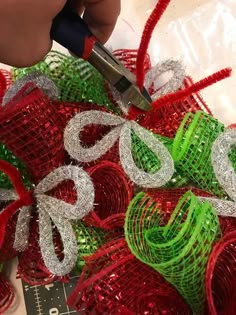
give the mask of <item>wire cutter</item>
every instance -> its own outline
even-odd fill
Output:
[[[94,35],[93,35],[84,21],[72,8],[66,5],[62,11],[57,15],[53,21],[51,32],[51,38],[70,51],[77,56],[86,60],[96,68],[101,74],[122,96],[123,101],[128,105],[133,105],[143,110],[147,111],[151,110],[151,98],[145,87],[141,92],[136,83],[135,76],[102,45],[98,42]]]

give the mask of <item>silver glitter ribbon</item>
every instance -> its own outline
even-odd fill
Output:
[[[71,157],[80,162],[88,162],[95,161],[103,156],[115,143],[119,138],[119,152],[121,165],[128,176],[138,186],[150,188],[160,187],[166,184],[171,178],[174,172],[174,162],[168,150],[153,134],[139,125],[134,121],[129,121],[109,113],[93,110],[80,113],[73,117],[69,122],[64,133],[64,142],[65,148]],[[157,157],[161,163],[161,168],[154,174],[150,174],[138,168],[134,161],[132,153],[132,140],[131,135],[133,131],[147,146]],[[86,148],[81,145],[79,134],[87,126],[92,124],[110,126],[114,126],[114,128],[92,147]]]
[[[16,95],[27,83],[32,82],[40,89],[42,90],[44,94],[48,96],[48,98],[53,99],[58,99],[59,95],[59,93],[58,89],[53,81],[43,74],[40,72],[36,71],[25,75],[25,76],[15,81],[13,85],[8,89],[3,98],[2,102],[2,106],[5,106],[12,98],[16,96]],[[26,92],[29,94],[30,90]]]
[[[215,198],[209,197],[198,197],[202,203],[207,201],[215,208],[218,215],[225,216],[236,217],[236,203],[233,201],[223,200]]]
[[[152,95],[152,99],[155,100],[166,94],[175,92],[176,91],[182,86],[184,79],[186,75],[185,70],[182,63],[181,62],[176,60],[169,59],[159,63],[154,67],[150,69],[145,78],[145,87],[147,88],[151,87],[154,82],[163,74],[169,72],[170,70],[173,74],[169,81],[160,88],[159,88],[157,92]]]
[[[41,252],[45,265],[50,272],[58,276],[63,276],[71,272],[76,263],[78,251],[76,238],[70,220],[77,220],[86,216],[93,207],[94,201],[94,187],[90,177],[84,170],[78,167],[69,165],[57,168],[43,179],[36,187],[34,193],[39,216],[39,243]],[[17,250],[21,251],[27,248],[29,236],[30,207],[23,207],[19,213],[16,229],[14,246]],[[62,200],[44,194],[53,189],[65,180],[71,180],[74,182],[77,199],[76,203],[72,205]],[[61,262],[56,255],[53,240],[52,221],[60,234],[63,245],[64,253],[64,258]],[[2,189],[0,192],[0,201],[16,200],[18,197],[15,192],[11,190],[7,191]]]
[[[158,91],[151,96],[153,101],[168,93],[172,93],[178,90],[183,84],[184,79],[186,75],[184,67],[181,62],[176,60],[169,59],[164,61],[157,64],[149,70],[145,77],[144,87],[149,90],[157,79],[163,74],[168,72],[172,72],[173,74],[169,81],[160,88],[159,87]],[[127,115],[129,110],[130,106],[125,103],[122,98],[122,95],[115,90],[111,85],[110,87],[113,97],[119,106],[123,113]]]
[[[232,148],[232,146],[236,144],[236,129],[229,129],[224,132],[220,134],[213,144],[211,154],[211,159],[215,175],[221,186],[225,190],[232,200],[236,201],[236,173],[228,156]]]
[[[221,200],[216,198],[208,197],[198,197],[202,201],[207,201],[211,203],[215,208],[218,214],[222,216],[227,216],[236,217],[236,174],[231,162],[228,157],[231,150],[232,150],[232,146],[236,144],[236,129],[227,129],[225,132],[221,133],[215,141],[212,146],[211,153],[211,159],[215,175],[221,186],[226,191],[228,195],[233,201]]]

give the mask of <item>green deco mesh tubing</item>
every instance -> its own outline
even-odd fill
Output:
[[[179,171],[190,179],[202,189],[212,193],[219,197],[226,197],[226,193],[225,193],[216,179],[211,161],[211,150],[213,142],[216,140],[220,133],[224,132],[224,125],[218,121],[218,120],[207,114],[202,112],[197,112],[196,114],[188,113],[184,118],[178,130],[173,143],[172,156]],[[236,150],[232,150],[229,157],[233,165],[236,166]]]
[[[92,103],[103,106],[112,111],[118,114],[119,110],[110,100],[107,93],[104,80],[97,70],[86,61],[70,56],[65,55],[59,52],[51,51],[45,58],[43,61],[30,68],[16,68],[12,69],[13,80],[19,79],[26,74],[35,71],[39,71],[48,76],[52,80],[54,81],[60,92],[60,100],[71,102],[79,102]]]
[[[217,215],[214,208],[207,202],[201,203],[191,192],[187,192],[181,198],[171,216],[169,221],[165,226],[161,213],[154,199],[145,193],[140,193],[135,196],[128,208],[125,221],[125,237],[130,249],[135,256],[144,263],[150,266],[164,276],[167,281],[174,285],[190,305],[194,313],[198,314],[202,314],[204,310],[205,300],[205,273],[208,260],[213,244],[220,236],[220,227]]]
[[[148,173],[153,174],[157,172],[160,169],[161,165],[159,160],[157,157],[147,146],[136,134],[132,132],[132,154],[137,167],[143,170]],[[188,185],[189,181],[187,177],[182,175],[181,172],[176,171],[173,176],[169,183],[165,186],[168,187],[180,187],[184,185]],[[169,152],[171,152],[173,143],[173,140],[170,138],[162,136],[156,134],[152,134],[165,145]]]
[[[19,160],[2,144],[0,144],[0,160],[2,160],[6,161],[17,168],[20,172],[22,177],[22,179],[26,187],[29,188],[32,186],[29,180],[26,168],[23,163]],[[0,171],[0,188],[8,189],[12,188],[12,184],[7,175],[4,173]]]
[[[98,228],[86,226],[83,222],[79,221],[73,225],[73,228],[76,236],[78,248],[77,269],[81,272],[85,264],[83,257],[90,256],[107,241],[106,236],[107,238],[107,233],[103,230]]]

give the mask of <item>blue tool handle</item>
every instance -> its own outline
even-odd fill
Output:
[[[54,18],[51,31],[51,38],[73,53],[79,57],[84,59],[88,59],[92,51],[94,45],[96,41],[96,39],[89,29],[85,22],[83,20],[73,9],[66,5],[62,11]]]

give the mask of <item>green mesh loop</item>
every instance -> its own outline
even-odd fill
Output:
[[[63,101],[92,103],[103,106],[115,113],[120,113],[120,111],[110,100],[107,93],[104,79],[96,69],[85,60],[66,55],[52,50],[45,58],[43,61],[30,68],[23,68],[17,69],[15,67],[12,71],[13,79],[15,80],[32,71],[39,71],[48,76],[52,80],[53,80],[60,92],[60,99]]]
[[[161,165],[160,161],[157,157],[139,137],[132,131],[131,137],[132,135],[132,153],[134,161],[138,168],[143,170],[148,173],[153,174],[157,172],[160,169]],[[187,177],[182,175],[181,172],[175,171],[175,172],[172,178],[165,187],[171,187],[175,188],[180,187],[184,185],[188,186],[189,182]],[[172,150],[173,140],[170,138],[162,136],[155,134],[153,134],[156,138],[164,144],[170,153]]]
[[[20,172],[21,173],[22,179],[26,188],[30,188],[33,186],[32,185],[29,179],[25,165],[19,160],[2,144],[0,144],[0,160],[2,160],[6,161],[17,168]],[[4,173],[0,171],[0,188],[9,189],[13,187],[11,182],[8,176]]]
[[[144,263],[149,265],[165,277],[165,279],[174,285],[186,300],[196,314],[202,314],[204,310],[205,300],[205,273],[208,260],[213,245],[220,236],[220,227],[217,215],[214,208],[208,202],[202,203],[190,192],[186,192],[179,201],[167,224],[165,225],[161,212],[153,198],[146,194],[140,193],[133,199],[126,213],[125,226],[125,237],[130,249],[135,256]]]
[[[45,61],[45,60],[42,61],[33,66],[24,68],[11,68],[11,72],[13,81],[15,81],[18,79],[19,79],[28,74],[37,71],[35,72],[40,72],[44,74],[49,76],[50,75],[50,71],[48,66]]]
[[[0,272],[2,272],[3,268],[3,264],[0,264]]]
[[[211,160],[211,150],[213,143],[216,139],[224,130],[224,125],[211,116],[203,112],[197,112],[196,114],[188,113],[184,118],[178,130],[173,143],[172,155],[178,170],[196,184],[202,189],[211,192],[215,195],[221,197],[226,197],[226,194],[221,187],[215,176]],[[230,157],[232,164],[236,166],[236,151],[232,150]]]
[[[76,267],[77,265],[77,270],[81,272],[83,267],[85,264],[83,257],[89,256],[93,254],[97,249],[104,245],[106,241],[107,233],[103,230],[98,228],[92,227],[85,225],[82,221],[78,221],[73,227],[76,236],[78,248],[78,255],[77,262]]]

